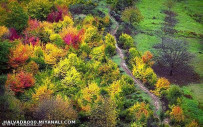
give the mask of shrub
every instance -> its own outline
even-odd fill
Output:
[[[28,39],[28,43],[26,44],[32,44],[34,46],[38,44],[39,44],[39,38],[37,37],[31,37]]]
[[[116,47],[115,46],[111,44],[107,44],[105,48],[105,53],[106,55],[111,57],[115,55],[116,53]]]
[[[87,43],[83,43],[80,45],[80,49],[81,51],[86,53],[89,54],[91,50]]]
[[[172,104],[176,104],[177,103],[177,99],[182,97],[182,93],[183,95],[181,88],[179,86],[175,85],[173,85],[173,87],[172,85],[168,91],[168,93],[167,97],[171,105]]]
[[[39,65],[39,69],[41,69],[45,68],[46,64],[44,58],[44,51],[41,46],[34,46],[34,49],[33,54],[31,58],[31,60],[32,60],[38,64]]]
[[[91,50],[90,54],[90,58],[93,58],[91,59],[102,61],[103,60],[105,56],[104,51],[104,46],[99,46],[101,47],[96,47]]]
[[[105,44],[110,44],[114,46],[116,44],[116,40],[115,39],[113,35],[112,37],[112,35],[108,33],[105,37]]]
[[[119,69],[116,63],[115,63],[111,60],[107,60],[106,63],[101,64],[96,72],[97,72],[102,79],[102,82],[100,84],[106,85],[104,84],[110,84],[114,81],[118,80],[119,77],[118,76],[120,73]]]
[[[54,5],[50,2],[48,1],[50,0],[33,0],[29,2],[28,7],[28,13],[31,18],[40,20],[41,21],[46,20],[48,14],[51,12],[51,7]]]
[[[41,28],[40,27],[40,23],[39,21],[35,19],[36,20],[29,19],[28,22],[28,27],[23,31],[24,37],[24,41],[23,39],[24,43],[29,44],[30,42],[33,43],[34,46],[39,40],[40,36],[40,32]]]
[[[89,46],[91,47],[95,46],[99,46],[100,44],[101,39],[102,37],[100,33],[98,31],[97,27],[90,26],[86,28],[85,33],[85,42],[88,43]]]
[[[121,33],[123,34],[119,37],[118,45],[119,43],[119,46],[123,47],[124,49],[128,49],[132,47],[134,45],[134,41],[132,37],[130,35],[126,34]]]
[[[200,125],[202,125],[203,123],[203,115],[202,117],[203,112],[201,108],[201,104],[196,100],[184,97],[183,98],[181,101],[181,107],[184,112],[185,119],[186,117],[188,122],[188,120],[193,120],[193,119],[197,120]]]
[[[133,47],[129,49],[129,57],[130,59],[134,59],[135,57],[139,57],[140,55],[139,51],[134,47]]]
[[[120,94],[122,90],[121,88],[121,84],[119,80],[117,81],[115,81],[111,84],[110,85],[108,89],[109,93],[111,98],[114,99],[115,97],[116,96]],[[116,99],[115,98],[115,100],[116,100]]]
[[[2,41],[4,42],[0,42],[0,73],[4,72],[4,69],[5,71],[8,67],[8,64],[7,64],[9,60],[9,56],[8,56],[10,51],[8,50],[11,48],[12,44],[7,41]]]
[[[5,8],[2,6],[0,6],[0,25],[2,26],[6,24],[7,15],[8,15],[6,8]]]
[[[111,57],[112,56],[116,54],[116,46],[115,48],[116,41],[114,37],[115,36],[110,35],[112,34],[107,34],[105,37],[105,53],[106,55]]]
[[[20,72],[16,74],[8,74],[6,84],[6,86],[9,90],[10,89],[16,93],[23,92],[24,92],[25,89],[33,86],[35,82],[35,80],[32,75],[32,74],[21,71],[22,72]]]
[[[155,86],[156,86],[157,89],[168,89],[170,86],[170,82],[165,78],[159,78]]]
[[[1,120],[12,119],[24,119],[24,112],[22,106],[23,108],[23,105],[21,101],[14,96],[12,91],[6,91],[3,96],[1,94],[0,99],[0,113],[1,111],[0,116]]]
[[[16,2],[12,3],[10,12],[8,14],[6,21],[6,26],[10,28],[14,28],[18,31],[16,32],[20,32],[27,26],[28,22],[28,16],[20,5]]]
[[[131,24],[135,24],[133,23],[137,24],[143,19],[143,15],[142,17],[141,13],[138,8],[130,7],[129,7],[125,9],[122,13],[121,19],[125,22]]]
[[[194,120],[192,122],[186,125],[186,127],[198,127],[198,123]]]
[[[76,67],[71,67],[66,73],[66,77],[65,75],[64,80],[63,78],[61,82],[68,87],[75,87],[81,84],[81,74],[74,68]]]

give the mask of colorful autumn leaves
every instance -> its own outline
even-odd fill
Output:
[[[32,74],[21,71],[22,72],[20,72],[16,74],[8,74],[8,78],[7,76],[8,79],[6,83],[6,86],[10,88],[10,89],[16,93],[23,92],[25,91],[23,90],[33,86],[35,82],[35,79],[34,79]]]

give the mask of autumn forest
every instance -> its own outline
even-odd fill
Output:
[[[14,126],[77,127],[198,127],[203,126],[203,53],[203,2],[200,0],[0,0],[0,126]],[[62,121],[62,123],[47,123],[47,121]],[[17,121],[33,121],[30,123],[18,123]],[[43,119],[46,123],[40,123]],[[12,123],[8,121],[15,121]]]

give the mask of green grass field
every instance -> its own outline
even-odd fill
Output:
[[[157,0],[153,1],[149,0],[143,0],[136,3],[136,7],[138,7],[141,12],[141,13],[144,17],[144,20],[140,22],[139,27],[138,25],[138,29],[143,30],[141,31],[152,33],[157,33],[155,32],[160,31],[162,26],[164,22],[165,14],[161,11],[165,9],[165,6],[162,5],[165,3],[165,0]]]
[[[154,55],[156,52],[156,51],[153,47],[154,45],[159,43],[161,42],[161,38],[155,35],[152,36],[150,35],[139,33],[141,34],[136,34],[138,35],[134,36],[134,40],[136,44],[137,48],[142,54],[147,51],[149,51],[153,53]]]
[[[117,53],[116,55],[112,57],[112,60],[119,66],[119,70],[124,74],[126,74],[122,67],[120,66],[121,60],[121,59]]]
[[[194,37],[200,37],[201,34],[202,36],[203,30],[203,26],[200,22],[195,20],[197,18],[195,17],[199,17],[200,14],[203,14],[203,8],[202,10],[203,2],[200,0],[189,0],[185,1],[176,3],[172,10],[173,11],[178,14],[176,17],[176,18],[178,21],[178,22],[175,27],[175,28],[178,32],[178,34],[187,37],[189,36]],[[196,15],[198,16],[192,16],[193,15],[197,14]]]
[[[198,100],[201,105],[203,106],[203,98],[202,100],[203,96],[203,91],[202,93],[203,89],[203,84],[192,84],[184,87],[186,87],[186,89],[190,90],[193,94],[194,98]]]

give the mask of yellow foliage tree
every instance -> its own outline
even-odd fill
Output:
[[[80,84],[81,82],[81,77],[82,77],[80,73],[77,71],[75,67],[71,67],[66,73],[66,77],[65,75],[64,79],[62,79],[62,83],[67,86],[70,87],[76,86]]]
[[[64,78],[69,70],[70,70],[71,67],[75,67],[77,68],[82,62],[77,56],[76,54],[72,53],[71,53],[67,56],[69,57],[62,60],[60,60],[60,62],[55,66],[54,71],[54,75],[61,78]]]
[[[8,28],[4,26],[0,26],[0,31],[1,29],[0,33],[0,37],[4,36],[2,35],[7,35],[9,32]]]
[[[147,66],[146,65],[141,58],[137,57],[135,57],[135,60],[134,60],[136,64],[137,65],[133,65],[133,69],[132,72],[135,77],[141,79],[144,83],[148,83],[147,82],[151,85],[155,84],[157,80],[157,77],[152,68]]]
[[[45,54],[44,53],[45,62],[48,64],[56,64],[56,62],[58,62],[60,58],[61,58],[66,55],[66,51],[65,53],[64,50],[61,49],[54,45],[55,44],[48,43],[47,45],[46,43]]]
[[[90,47],[99,46],[103,44],[102,38],[101,34],[102,36],[102,33],[99,33],[97,27],[93,26],[88,26],[86,29],[84,26],[85,32],[84,38],[85,36],[84,40]]]
[[[36,102],[38,102],[49,99],[51,98],[54,91],[54,84],[50,81],[51,80],[47,78],[43,80],[43,85],[42,83],[39,87],[35,88],[35,93],[32,94],[32,99]]]
[[[102,77],[102,81],[101,84],[110,83],[111,83],[119,78],[118,77],[118,76],[120,73],[118,66],[111,60],[108,60],[107,63],[101,64],[99,68],[98,69],[98,74]]]
[[[49,89],[47,85],[43,85],[39,87],[34,91],[36,91],[35,94],[32,95],[32,99],[35,101],[41,101],[46,99],[50,99],[52,94],[53,94],[53,90]]]
[[[83,110],[87,112],[89,112],[93,103],[97,103],[100,99],[101,101],[101,98],[99,94],[100,89],[96,83],[92,83],[90,84],[89,85],[89,86],[81,90],[81,94],[78,99],[78,102],[82,109]]]
[[[115,81],[109,86],[108,90],[112,99],[113,97],[114,99],[115,95],[120,95],[118,94],[122,91],[120,83],[120,80],[116,81]]]
[[[138,101],[137,103],[133,105],[133,106],[128,109],[129,113],[128,115],[133,119],[137,120],[135,121],[139,121],[144,117],[146,121],[147,119],[150,115],[152,112],[149,108],[149,105],[144,103],[144,102],[139,103]]]
[[[112,37],[112,35],[108,33],[105,37],[105,44],[109,44],[114,45],[116,44],[116,40],[115,39],[113,35]]]
[[[163,90],[167,90],[170,86],[170,82],[168,81],[169,80],[163,77],[161,77],[161,79],[160,77],[155,85],[156,87],[155,91],[152,91],[158,96],[160,96],[160,92]]]
[[[105,46],[103,45],[98,47],[93,48],[90,54],[90,57],[95,60],[102,61],[100,60],[104,59],[105,54],[104,53]]]

